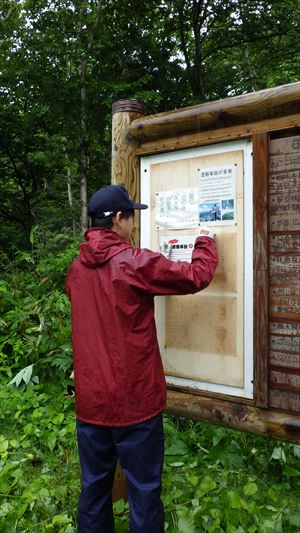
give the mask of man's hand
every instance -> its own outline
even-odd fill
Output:
[[[209,237],[213,239],[215,239],[216,234],[213,232],[212,232],[210,228],[206,227],[200,227],[198,236],[204,236]]]

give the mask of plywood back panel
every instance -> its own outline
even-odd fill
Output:
[[[243,150],[227,150],[216,153],[187,157],[175,159],[171,160],[155,161],[149,166],[150,176],[150,246],[153,250],[158,250],[162,236],[169,238],[176,236],[191,236],[195,241],[199,228],[181,229],[161,227],[156,220],[156,209],[158,193],[187,188],[199,188],[199,180],[200,172],[223,167],[234,168],[234,194],[235,220],[224,224],[214,221],[208,222],[217,235],[216,240],[220,261],[214,278],[210,286],[200,293],[193,295],[156,298],[156,316],[160,347],[167,376],[173,376],[190,380],[243,389],[245,381],[244,352],[244,157]],[[143,196],[143,201],[149,200]]]

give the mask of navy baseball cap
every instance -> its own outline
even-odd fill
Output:
[[[105,218],[120,211],[123,212],[133,209],[147,209],[148,205],[133,202],[124,186],[120,185],[109,185],[103,187],[94,193],[89,202],[88,207],[88,214],[92,217]]]

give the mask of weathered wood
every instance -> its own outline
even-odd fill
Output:
[[[271,335],[275,334],[279,335],[300,336],[300,324],[299,322],[289,321],[290,322],[283,321],[279,321],[271,320],[270,323],[270,331]]]
[[[270,389],[270,405],[274,408],[283,409],[292,412],[299,413],[300,407],[300,392],[292,392],[283,390],[273,389],[275,390]],[[299,419],[299,415],[295,414],[298,418]]]
[[[292,286],[272,286],[270,293],[271,293],[270,300],[270,313],[272,317],[293,319],[298,320],[300,319],[300,289],[299,284]]]
[[[115,472],[113,488],[112,493],[112,497],[113,501],[117,501],[121,499],[127,500],[128,498],[128,491],[127,487],[126,478],[124,474],[119,461],[117,461],[116,469]]]
[[[113,104],[112,133],[112,159],[111,164],[112,184],[124,184],[134,201],[139,201],[140,194],[139,183],[139,159],[135,153],[135,144],[127,142],[126,137],[128,128],[131,122],[145,113],[146,109],[144,103],[137,100],[121,100]],[[116,470],[112,496],[114,501],[122,498],[127,500],[127,487],[125,477],[118,462]],[[137,212],[135,219],[135,228],[132,239],[135,244],[139,244],[139,216]]]
[[[257,135],[253,136],[253,196],[254,242],[254,285],[253,289],[254,301],[254,395],[256,406],[266,407],[268,404],[268,359],[269,345],[268,316],[269,312],[268,308],[269,290],[268,267],[268,136],[265,132]]]
[[[154,140],[145,142],[139,140],[140,144],[136,148],[136,155],[145,155],[171,151],[205,145],[232,140],[243,139],[255,134],[276,131],[283,129],[291,129],[300,126],[300,114],[294,114],[281,117],[253,122],[246,124],[211,130],[205,130],[178,136],[171,136],[167,138]]]
[[[300,147],[300,135],[275,139],[270,142],[270,192],[269,196],[270,206],[270,302],[270,406],[299,412],[300,408],[300,266]]]
[[[279,233],[270,235],[270,249],[269,247],[271,253],[291,252],[300,252],[300,235],[297,231],[293,233],[291,232],[289,233]]]
[[[130,138],[142,142],[173,136],[177,136],[193,132],[234,126],[267,119],[294,114],[300,112],[300,82],[238,96],[181,109],[148,116],[134,121],[129,128]]]
[[[167,400],[167,412],[173,415],[179,416],[196,420],[205,420],[214,424],[223,425],[230,428],[243,431],[247,431],[265,436],[273,437],[285,440],[291,440],[296,442],[300,442],[300,416],[268,409],[259,408],[247,405],[243,405],[237,400],[234,402],[200,396],[173,391],[168,391]],[[296,398],[298,393],[293,393]]]
[[[299,367],[300,363],[300,353],[296,353],[290,352],[289,353],[277,351],[270,351],[270,363],[272,367],[275,367],[284,365],[285,368],[292,368]]]
[[[145,104],[137,100],[121,100],[113,104],[112,133],[112,160],[111,164],[112,178],[112,184],[124,184],[134,201],[139,201],[140,196],[139,160],[135,152],[135,143],[128,141],[126,136],[129,127],[132,121],[140,117],[145,111]],[[136,245],[139,241],[139,213],[136,211],[135,228],[132,239]]]
[[[281,285],[287,284],[298,285],[300,277],[300,259],[299,255],[293,254],[278,255],[270,254],[270,270],[271,282],[272,284]]]

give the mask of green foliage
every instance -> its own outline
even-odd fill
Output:
[[[163,499],[165,507],[165,531],[169,533],[297,533],[300,529],[300,446],[232,431],[210,425],[164,416],[166,448],[163,481]],[[80,485],[80,472],[76,441],[74,409],[74,397],[67,395],[62,387],[56,384],[45,382],[22,391],[6,386],[0,386],[0,531],[7,533],[71,533],[76,531],[76,516]],[[126,533],[129,526],[129,504],[121,500],[114,504],[115,524],[116,533]]]
[[[47,240],[42,240],[42,236],[35,232],[31,232],[32,252],[18,252],[15,262],[3,257],[3,276],[0,282],[0,310],[1,314],[0,329],[0,349],[1,373],[11,379],[11,384],[24,387],[36,382],[38,377],[50,376],[63,379],[72,367],[70,308],[68,298],[64,290],[66,272],[78,251],[79,239],[74,241],[73,237],[67,234],[57,235]]]
[[[66,1],[52,0],[5,0],[0,6],[0,23],[3,35],[0,46],[1,81],[0,134],[0,230],[2,247],[11,254],[18,248],[30,249],[31,228],[37,224],[53,232],[61,232],[63,227],[79,226],[81,202],[80,192],[82,172],[85,165],[89,194],[110,180],[111,124],[111,104],[121,98],[137,98],[146,101],[149,114],[292,82],[299,80],[299,8],[297,0],[200,0],[174,0],[167,2],[147,1],[147,7],[137,0]]]
[[[74,399],[63,395],[62,389],[52,385],[42,389],[37,385],[23,392],[7,387],[0,388],[1,415],[0,422],[0,530],[8,533],[19,532],[37,533],[52,532],[70,533],[77,531],[74,526],[79,485],[79,469],[77,456],[73,407]]]
[[[166,509],[167,532],[174,533],[196,532],[219,533],[274,533],[278,532],[295,533],[300,530],[300,475],[299,446],[232,431],[223,428],[185,420],[165,417],[166,455],[164,480],[164,498]],[[173,455],[173,450],[177,450],[177,456]]]

